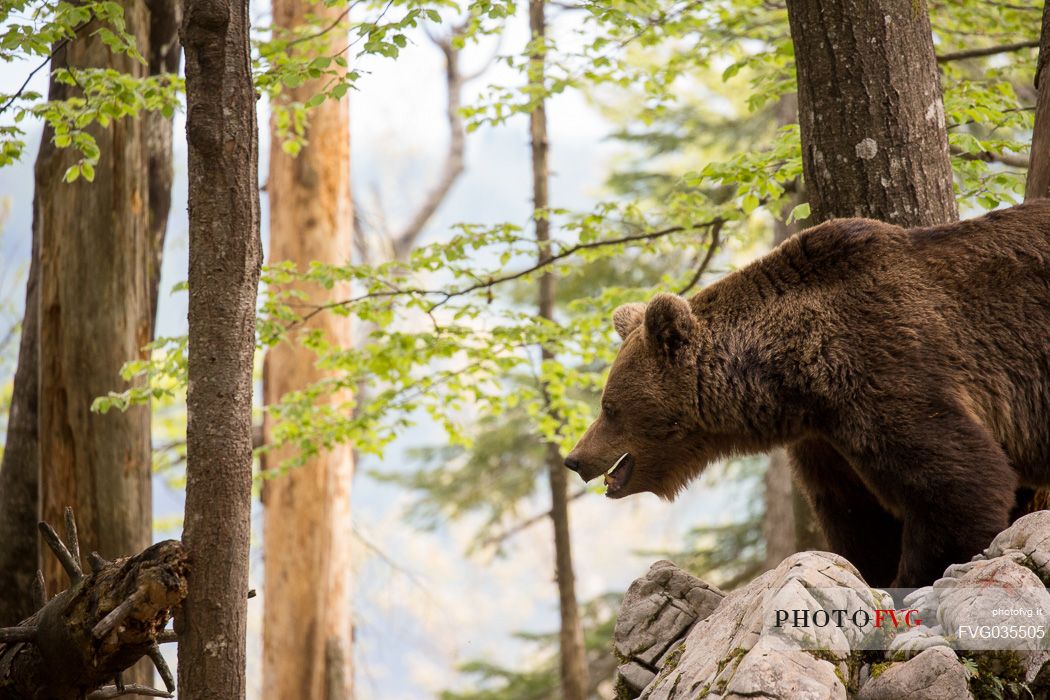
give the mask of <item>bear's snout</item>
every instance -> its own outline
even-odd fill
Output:
[[[580,465],[577,459],[573,458],[572,456],[568,456],[564,461],[564,465],[571,470],[578,473],[580,468]]]

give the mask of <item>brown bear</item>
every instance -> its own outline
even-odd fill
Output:
[[[907,229],[867,219],[833,220],[797,234],[760,259],[687,299],[662,293],[647,304],[622,305],[612,318],[623,344],[608,376],[599,415],[565,461],[587,481],[604,474],[611,499],[648,491],[670,500],[713,459],[787,446],[797,482],[805,492],[833,550],[851,560],[871,585],[909,587],[932,583],[950,563],[967,561],[1007,526],[1017,489],[1050,485],[1050,199],[943,226]]]

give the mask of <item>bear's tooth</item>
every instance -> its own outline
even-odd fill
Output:
[[[619,457],[612,467],[607,473],[607,475],[612,476],[616,471],[623,463],[626,458],[628,457],[629,453],[625,453]]]

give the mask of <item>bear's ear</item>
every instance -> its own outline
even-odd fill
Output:
[[[625,340],[630,333],[641,324],[644,318],[646,306],[644,303],[629,303],[620,306],[615,309],[612,316],[614,327],[621,339]]]
[[[698,320],[693,314],[689,302],[680,296],[666,293],[657,295],[646,307],[644,322],[647,336],[673,363],[683,359],[683,353],[696,348],[700,338],[700,328]]]

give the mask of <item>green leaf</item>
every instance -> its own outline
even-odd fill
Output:
[[[787,223],[791,223],[796,221],[808,219],[811,216],[810,205],[807,201],[793,207],[787,218]]]

